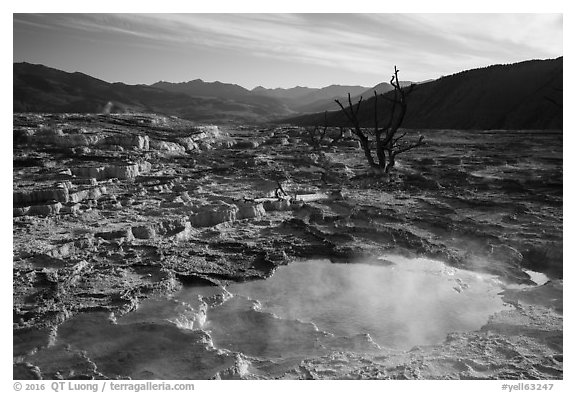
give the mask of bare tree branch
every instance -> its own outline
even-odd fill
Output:
[[[328,111],[325,111],[324,116],[324,125],[322,129],[317,124],[314,129],[308,128],[306,129],[308,133],[309,139],[309,143],[314,150],[321,150],[325,145],[329,148],[334,146],[343,138],[344,130],[341,126],[339,129],[339,133],[334,137],[330,137],[328,131]],[[327,139],[331,139],[329,143]]]
[[[397,145],[398,142],[405,136],[406,136],[407,132],[404,132],[403,134],[393,140],[392,145],[392,146]]]
[[[362,102],[362,96],[355,106],[352,102],[350,94],[348,94],[348,109],[339,100],[335,100],[348,120],[354,127],[352,131],[359,139],[363,150],[370,166],[383,169],[387,174],[395,164],[395,157],[400,154],[415,148],[424,144],[424,139],[421,135],[417,142],[403,144],[401,142],[408,132],[397,135],[406,115],[407,109],[406,97],[414,91],[414,83],[407,88],[402,87],[398,77],[399,69],[394,65],[394,72],[390,79],[390,83],[393,88],[393,92],[381,95],[383,103],[390,103],[390,105],[385,105],[385,109],[389,108],[385,126],[380,129],[380,123],[378,107],[379,100],[377,91],[374,92],[374,102],[373,129],[362,129],[358,117],[360,106]],[[371,143],[368,136],[372,134],[376,144],[376,155],[378,159],[377,165],[373,160]]]
[[[424,144],[424,137],[422,136],[420,136],[418,141],[414,143],[410,144],[407,145],[394,151],[394,155],[400,154],[402,153],[413,149]]]

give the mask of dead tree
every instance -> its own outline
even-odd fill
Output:
[[[413,91],[414,84],[407,89],[401,88],[398,76],[399,70],[395,67],[390,83],[394,89],[393,94],[380,95],[385,104],[390,103],[386,124],[381,128],[379,124],[378,94],[374,91],[374,123],[373,130],[363,129],[357,116],[362,102],[362,96],[354,106],[348,93],[348,109],[339,100],[335,100],[353,127],[352,132],[358,137],[365,156],[370,167],[388,174],[395,165],[396,156],[413,149],[424,144],[424,139],[422,135],[416,142],[408,142],[403,140],[407,132],[398,133],[404,119],[407,108],[406,98]],[[373,158],[372,144],[375,148],[377,161]],[[370,136],[374,137],[372,141]]]
[[[339,133],[335,136],[331,137],[328,135],[327,114],[326,110],[324,118],[324,125],[325,126],[321,127],[317,125],[313,128],[307,128],[308,136],[308,143],[312,146],[313,150],[317,151],[321,151],[325,148],[328,149],[334,146],[343,138],[344,132],[344,128],[342,127],[339,128]],[[330,140],[328,143],[328,138]]]

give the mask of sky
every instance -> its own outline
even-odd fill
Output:
[[[334,84],[372,86],[389,79],[395,65],[400,69],[400,80],[423,81],[477,67],[535,59],[555,58],[563,55],[563,14],[352,14],[348,13],[328,14],[309,13],[304,14],[57,14],[13,14],[13,61],[42,64],[70,72],[79,71],[106,81],[133,84],[150,84],[158,81],[181,82],[196,79],[234,83],[250,89],[260,85],[268,88],[301,86],[320,87]]]

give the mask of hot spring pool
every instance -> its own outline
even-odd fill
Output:
[[[59,326],[52,345],[30,356],[29,360],[47,370],[56,367],[53,359],[76,368],[83,357],[98,365],[98,370],[108,377],[129,377],[139,379],[206,379],[230,369],[233,373],[254,372],[270,375],[282,368],[296,367],[303,358],[327,355],[339,351],[384,354],[388,351],[406,350],[418,345],[441,343],[449,333],[477,330],[486,323],[491,315],[510,306],[504,303],[500,293],[507,287],[495,276],[456,269],[434,260],[386,256],[372,264],[335,264],[322,259],[296,262],[280,267],[266,280],[232,284],[226,287],[186,287],[170,298],[161,297],[144,300],[136,311],[117,318],[104,312],[79,314]]]
[[[253,350],[245,336],[246,331],[259,348],[265,342],[274,343],[276,337],[301,334],[302,325],[334,337],[348,338],[365,337],[379,346],[402,349],[407,349],[415,345],[441,343],[449,332],[471,331],[478,329],[487,322],[489,316],[507,307],[499,295],[503,288],[502,283],[494,276],[456,269],[437,261],[426,259],[411,259],[388,255],[380,264],[335,264],[325,260],[297,262],[278,268],[270,279],[230,285],[226,288],[186,288],[176,297],[186,303],[197,302],[199,297],[203,299],[223,299],[207,307],[205,321],[199,318],[195,328],[207,329],[213,338],[215,346],[221,345],[229,349],[258,355],[258,348]],[[276,348],[279,354],[293,351],[294,347],[289,341],[286,348]],[[263,318],[260,314],[266,314],[273,318]]]

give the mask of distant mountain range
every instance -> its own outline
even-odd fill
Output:
[[[150,85],[128,85],[121,83],[109,83],[78,72],[70,73],[40,65],[25,63],[13,63],[13,112],[64,112],[97,113],[109,109],[113,112],[154,112],[194,120],[220,122],[247,122],[278,121],[304,125],[316,125],[324,121],[324,111],[329,110],[329,124],[349,125],[333,100],[345,99],[350,92],[354,103],[363,95],[365,101],[359,115],[363,123],[368,127],[374,116],[371,98],[376,90],[379,94],[391,91],[393,87],[385,81],[373,87],[332,85],[322,88],[301,87],[268,89],[260,86],[250,90],[234,84],[218,82],[205,82],[199,79],[180,83],[160,82]],[[500,65],[468,71],[417,84],[409,98],[409,107],[404,126],[411,128],[457,128],[461,129],[522,128],[562,128],[562,91],[562,57],[554,60],[537,60],[508,65]],[[412,82],[401,82],[406,86]]]
[[[188,82],[175,83],[162,81],[152,84],[151,87],[157,88],[168,91],[182,93],[193,96],[232,99],[244,98],[251,96],[251,92],[248,90],[236,84],[223,83],[218,81],[214,82],[205,82],[200,79],[196,79]]]
[[[150,86],[172,92],[183,93],[193,97],[207,97],[238,100],[255,105],[266,105],[276,113],[281,113],[282,109],[298,113],[311,113],[332,108],[335,99],[347,97],[348,92],[354,95],[364,93],[368,88],[361,86],[354,86],[332,85],[321,88],[298,87],[285,89],[281,88],[269,89],[259,86],[251,90],[246,89],[238,85],[219,82],[205,82],[200,79],[187,82],[175,83],[160,81]]]
[[[362,86],[353,86],[332,85],[322,88],[315,88],[299,87],[288,89],[267,89],[259,87],[252,90],[253,93],[283,100],[290,109],[294,111],[303,113],[308,112],[314,112],[329,109],[336,98],[346,97],[349,92],[354,95],[359,94],[367,90],[367,88]]]
[[[495,65],[483,68],[465,71],[428,82],[415,85],[408,99],[408,108],[403,125],[405,128],[428,129],[563,129],[563,57],[550,60],[534,60],[505,65]],[[374,97],[365,95],[358,115],[361,125],[367,127],[373,126],[374,116]],[[285,119],[284,122],[299,125],[323,125],[325,120],[324,112]],[[328,124],[334,126],[350,126],[346,118],[340,110],[328,113],[327,120]],[[379,123],[384,124],[386,117],[385,111],[379,111]],[[357,102],[357,96],[352,103]]]
[[[238,85],[219,82],[205,82],[200,79],[187,82],[175,83],[161,81],[151,85],[151,87],[172,93],[184,94],[197,99],[202,98],[215,100],[234,105],[241,106],[247,106],[243,109],[248,112],[252,112],[261,117],[265,117],[272,118],[296,112],[290,109],[283,100],[256,94]]]
[[[112,112],[154,112],[196,120],[251,122],[267,121],[301,113],[307,113],[326,109],[318,101],[330,104],[335,98],[344,97],[348,91],[355,93],[367,90],[361,86],[342,86],[334,85],[323,88],[266,89],[261,86],[250,91],[238,85],[219,82],[205,82],[199,79],[187,82],[175,83],[162,81],[149,85],[128,85],[121,83],[109,83],[79,72],[70,73],[40,65],[25,63],[13,63],[13,70],[13,108],[14,112],[100,112],[109,107]],[[309,111],[305,107],[311,103],[315,105]]]
[[[211,84],[195,81],[182,84],[161,84],[162,88],[144,85],[128,85],[121,83],[109,83],[78,72],[70,73],[40,65],[24,63],[13,63],[13,112],[49,112],[60,113],[67,112],[90,113],[101,113],[108,107],[113,112],[151,112],[182,117],[187,119],[209,121],[259,122],[293,114],[282,102],[263,97],[255,98],[248,92],[249,99],[244,99],[239,92],[242,87],[215,82]],[[201,94],[187,94],[190,85],[202,87]],[[210,94],[210,88],[216,92]]]

